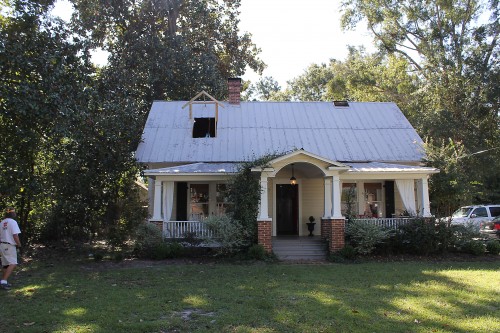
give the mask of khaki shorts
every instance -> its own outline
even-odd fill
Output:
[[[0,252],[1,256],[2,266],[15,265],[13,264],[17,265],[17,253],[16,246],[14,245],[1,243],[0,246]]]

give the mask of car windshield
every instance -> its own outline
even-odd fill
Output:
[[[472,207],[462,207],[454,212],[452,216],[453,217],[457,218],[458,217],[467,217],[472,209]]]

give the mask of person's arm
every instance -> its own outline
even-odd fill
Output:
[[[13,237],[16,243],[17,247],[21,247],[21,244],[20,239],[18,235],[19,234],[14,234]]]

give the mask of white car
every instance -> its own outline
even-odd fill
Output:
[[[479,227],[481,223],[488,222],[494,219],[495,217],[500,216],[500,205],[477,205],[473,206],[465,206],[460,208],[453,213],[451,217],[451,224],[470,224],[474,226]]]

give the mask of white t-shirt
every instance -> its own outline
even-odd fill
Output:
[[[13,245],[16,245],[13,235],[18,234],[22,233],[21,232],[17,223],[14,219],[10,218],[5,218],[7,219],[2,220],[0,226],[0,241],[9,243]]]

